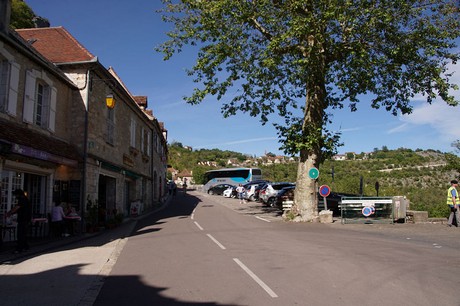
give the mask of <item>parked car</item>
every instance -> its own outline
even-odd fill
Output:
[[[269,181],[261,180],[257,180],[259,181],[254,181],[246,184],[243,186],[246,190],[245,197],[246,200],[253,201],[257,200],[258,196],[258,192],[257,188],[260,186],[264,185]]]
[[[223,195],[224,197],[231,198],[235,198],[237,197],[236,186],[232,186],[232,187],[227,188],[229,189],[224,190]]]
[[[207,193],[211,195],[223,195],[224,191],[235,186],[228,184],[217,184],[219,185],[212,186],[212,187],[208,189]]]
[[[259,197],[260,191],[264,189],[266,187],[267,183],[263,184],[261,184],[256,187],[254,193],[254,195],[253,196],[255,201],[259,201]]]
[[[272,207],[276,207],[280,209],[283,209],[283,201],[293,201],[294,196],[295,186],[288,186],[290,187],[285,187],[280,190],[275,197],[270,198],[269,201],[268,205]]]
[[[263,203],[267,205],[274,204],[275,199],[273,198],[277,195],[278,191],[286,187],[295,186],[295,184],[294,183],[284,182],[281,182],[277,183],[268,183],[265,187],[265,188],[260,191],[259,196],[259,200]],[[269,203],[270,200],[270,204]]]

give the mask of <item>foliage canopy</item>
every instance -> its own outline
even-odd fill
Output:
[[[362,94],[370,94],[372,108],[383,108],[395,115],[399,113],[408,114],[412,111],[411,101],[415,95],[422,94],[430,104],[439,96],[451,106],[459,104],[448,91],[459,88],[450,82],[451,74],[448,70],[449,65],[456,62],[459,57],[455,40],[460,34],[459,1],[449,0],[405,0],[383,1],[320,0],[316,1],[292,0],[247,0],[243,1],[225,0],[207,1],[185,0],[180,1],[164,0],[164,20],[174,24],[174,29],[168,33],[170,39],[157,48],[168,59],[186,45],[199,46],[198,58],[189,73],[199,85],[187,99],[190,104],[197,104],[210,94],[223,101],[222,111],[224,116],[234,115],[239,111],[258,117],[265,124],[274,112],[284,119],[284,124],[276,124],[285,154],[300,154],[297,182],[305,186],[296,191],[295,205],[299,207],[299,213],[305,221],[314,218],[316,200],[305,196],[315,194],[316,183],[307,177],[308,169],[319,164],[333,153],[339,142],[339,136],[326,130],[330,118],[328,109],[348,107],[355,112]],[[230,96],[228,91],[235,86],[240,90]]]
[[[18,0],[13,0],[11,7],[11,19],[10,26],[14,29],[30,28],[34,28],[33,19],[35,15],[33,11],[24,1]]]

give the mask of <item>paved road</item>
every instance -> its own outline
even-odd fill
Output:
[[[460,229],[430,224],[370,225],[314,224],[298,224],[284,223],[277,211],[254,203],[240,205],[237,200],[191,192],[185,196],[179,194],[166,209],[93,238],[37,254],[0,265],[0,287],[1,305],[155,305],[431,305],[458,305],[457,282],[460,269],[458,261],[460,254]]]
[[[105,281],[95,305],[125,305],[129,303],[137,305],[456,305],[460,304],[456,291],[460,267],[458,263],[460,248],[458,243],[447,243],[450,239],[440,239],[441,236],[457,240],[459,232],[443,227],[440,237],[414,236],[413,228],[381,225],[377,226],[368,226],[332,224],[285,224],[274,211],[255,210],[234,200],[197,193],[191,193],[184,197],[178,196],[167,209],[156,216],[139,222],[133,234],[129,239],[110,275]]]

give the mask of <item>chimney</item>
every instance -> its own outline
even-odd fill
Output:
[[[0,0],[0,32],[8,33],[9,29],[10,20],[11,8],[11,0]]]

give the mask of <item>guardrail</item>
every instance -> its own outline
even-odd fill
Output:
[[[340,204],[341,212],[341,220],[342,224],[353,223],[394,223],[395,217],[395,213],[393,197],[343,197]]]

